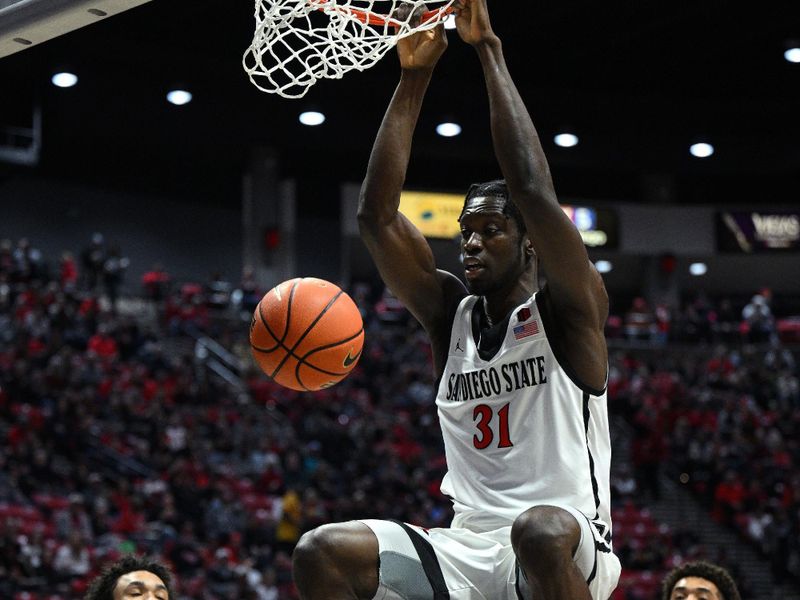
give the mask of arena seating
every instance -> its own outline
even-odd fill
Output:
[[[248,392],[245,396],[195,363],[186,333],[208,332],[246,361],[246,329],[235,308],[208,305],[203,285],[174,282],[172,291],[156,301],[156,321],[112,307],[101,291],[72,276],[67,283],[45,263],[0,253],[0,597],[31,600],[77,598],[104,561],[131,550],[159,554],[173,566],[181,583],[181,598],[293,598],[290,552],[303,530],[325,522],[361,517],[390,517],[436,526],[449,523],[450,507],[437,488],[445,468],[438,429],[430,403],[433,389],[426,335],[390,297],[363,284],[354,291],[364,312],[368,343],[361,363],[344,383],[310,396],[282,389],[253,369],[242,373]],[[776,568],[784,578],[797,578],[800,495],[798,461],[798,375],[793,356],[780,341],[753,349],[729,339],[727,330],[676,326],[646,346],[625,344],[621,315],[612,342],[610,388],[612,412],[627,419],[637,433],[629,469],[645,493],[652,484],[643,475],[654,456],[672,472],[686,473],[710,516],[737,529],[766,556],[786,556]],[[678,561],[703,554],[689,536],[654,520],[642,500],[614,503],[615,545],[626,567],[615,600],[655,599],[662,575]],[[710,336],[703,361],[687,356],[684,344],[694,335]],[[743,489],[727,478],[732,470],[746,482]]]

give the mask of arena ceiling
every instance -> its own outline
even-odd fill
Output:
[[[502,38],[509,65],[544,141],[561,196],[651,202],[790,205],[800,201],[800,66],[783,58],[786,43],[800,38],[800,1],[750,3],[716,0],[697,2],[532,2],[494,0],[490,2],[495,29]],[[0,60],[0,126],[25,125],[35,104],[42,110],[42,153],[37,166],[0,164],[0,177],[43,176],[112,187],[185,195],[205,201],[237,204],[241,177],[252,148],[262,146],[276,149],[282,175],[312,183],[320,207],[331,204],[335,194],[326,192],[340,180],[357,181],[362,177],[373,137],[398,76],[397,60],[391,54],[371,70],[316,84],[303,100],[288,100],[258,91],[242,72],[241,57],[253,34],[253,9],[249,0],[156,0]],[[486,97],[475,52],[450,32],[450,47],[440,63],[423,110],[408,178],[408,187],[459,190],[472,181],[497,175],[489,135]],[[163,100],[167,89],[182,85],[195,95],[191,104],[176,108]],[[327,122],[313,129],[298,124],[297,114],[309,106],[326,112]],[[445,139],[434,134],[434,126],[444,117],[458,120],[464,128],[460,137]],[[63,90],[50,85],[51,74],[68,69],[79,76],[78,86]],[[705,160],[689,156],[688,145],[703,138],[715,145],[715,154]],[[560,148],[551,143],[554,133],[569,127],[581,140],[575,148]]]

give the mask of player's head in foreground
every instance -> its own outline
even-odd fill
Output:
[[[697,561],[684,564],[672,570],[665,578],[662,587],[662,600],[741,600],[736,584],[728,571],[721,567],[704,561]]]
[[[171,600],[173,596],[171,588],[172,577],[170,572],[164,565],[153,559],[143,556],[127,555],[121,559],[105,566],[102,571],[92,582],[83,600],[126,600],[130,599],[145,600]]]

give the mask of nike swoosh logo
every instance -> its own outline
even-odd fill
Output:
[[[348,353],[343,362],[343,366],[347,368],[348,367],[349,367],[359,359],[361,352],[360,350],[354,357],[351,355],[351,351],[348,351]]]

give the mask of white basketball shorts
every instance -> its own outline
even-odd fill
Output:
[[[395,521],[375,520],[362,520],[375,534],[379,543],[380,570],[378,591],[373,600],[532,600],[531,592],[517,563],[510,541],[511,525],[483,533],[460,527],[427,529]],[[604,536],[586,516],[571,507],[559,506],[573,515],[581,527],[581,539],[573,560],[586,578],[593,600],[607,600],[616,586],[620,573],[620,562],[610,549]]]

